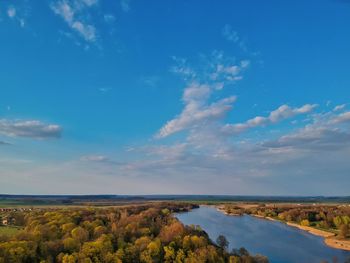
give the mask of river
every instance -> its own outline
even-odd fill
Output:
[[[239,216],[229,216],[218,211],[215,207],[201,206],[200,208],[184,213],[176,214],[177,218],[186,225],[199,225],[206,232],[214,242],[219,235],[224,235],[229,242],[229,249],[244,247],[252,254],[261,254],[267,256],[271,263],[319,263],[323,261],[332,262],[335,257],[338,263],[345,262],[345,259],[350,257],[350,252],[331,248],[325,245],[322,237],[319,237],[280,222],[261,219],[247,215]]]

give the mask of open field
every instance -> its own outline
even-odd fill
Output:
[[[11,226],[0,226],[0,235],[11,236],[15,235],[16,234],[20,231],[20,228],[19,227]]]

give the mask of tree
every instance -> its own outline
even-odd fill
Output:
[[[73,253],[71,252],[78,251],[80,247],[80,245],[79,241],[70,237],[69,237],[65,239],[64,238],[63,243],[64,249],[68,252]]]
[[[299,223],[303,226],[310,226],[310,224],[309,220],[305,219],[303,220]]]
[[[349,229],[348,225],[344,224],[343,223],[340,227],[340,231],[339,233],[340,237],[345,238],[349,235]]]
[[[106,233],[107,231],[106,227],[102,226],[98,226],[94,228],[94,237],[97,238],[101,236],[101,235]]]
[[[241,261],[239,256],[230,256],[229,261],[229,263],[240,263]]]
[[[62,259],[62,263],[74,263],[78,262],[78,258],[77,254],[73,253],[75,254],[69,255],[70,254],[65,254]]]
[[[249,252],[247,251],[248,250],[243,247],[241,247],[238,252],[239,252],[239,255],[242,256],[249,256]]]
[[[342,218],[339,216],[337,216],[333,218],[333,222],[336,227],[339,228],[341,226],[342,222]]]
[[[164,249],[165,254],[164,257],[164,261],[167,263],[169,263],[174,262],[174,261],[176,257],[175,251],[173,247],[169,246],[165,246]]]
[[[160,233],[159,236],[162,242],[168,243],[175,239],[175,237],[183,235],[185,229],[182,223],[178,222],[175,222],[170,225],[162,228]]]
[[[82,243],[83,242],[87,241],[89,236],[88,230],[87,232],[84,228],[80,227],[75,227],[77,228],[74,228],[71,232],[72,237]]]
[[[222,249],[225,250],[228,248],[229,244],[229,243],[224,235],[219,235],[216,240],[217,245]]]

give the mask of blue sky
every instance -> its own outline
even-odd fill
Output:
[[[23,194],[234,194],[311,195],[347,195],[350,184],[349,174],[350,136],[350,66],[350,1],[340,0],[280,1],[222,1],[218,4],[212,1],[54,0],[43,3],[38,1],[6,1],[0,1],[0,33],[3,37],[0,44],[0,192]]]

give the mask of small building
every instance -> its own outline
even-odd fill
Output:
[[[7,218],[3,218],[2,221],[2,225],[8,225],[9,222]]]

